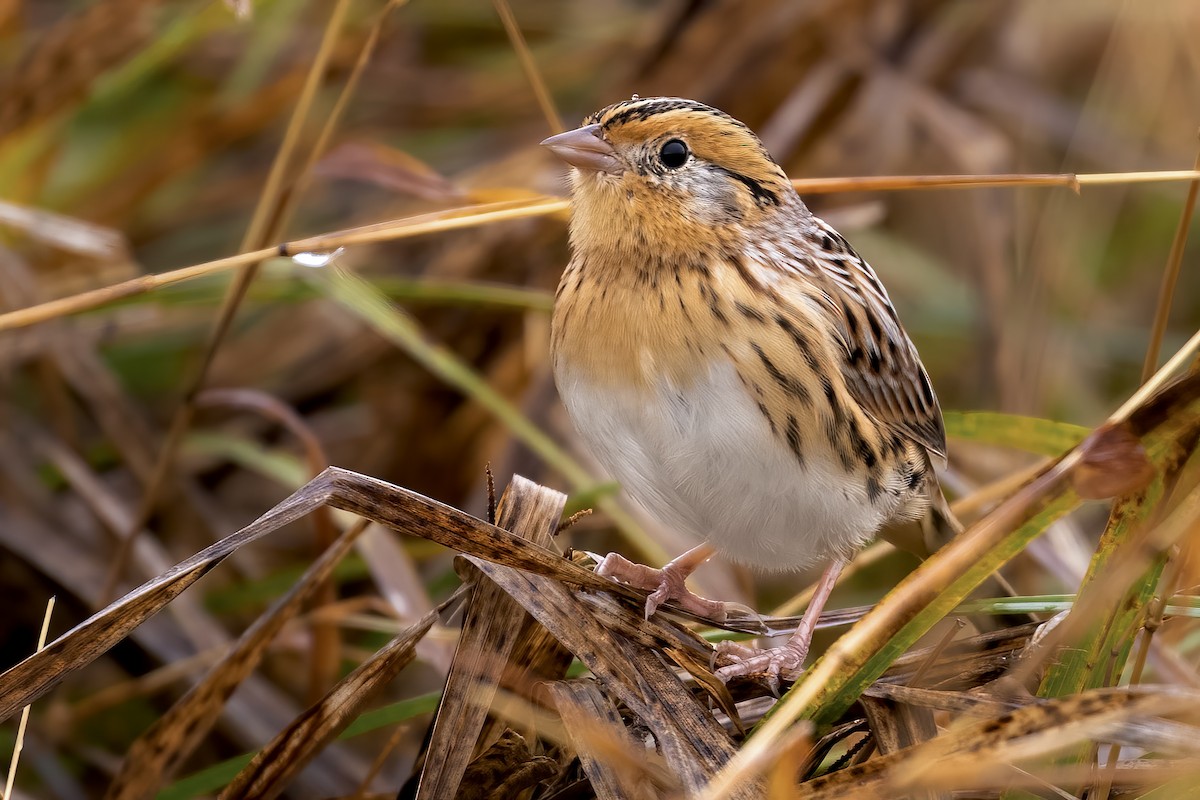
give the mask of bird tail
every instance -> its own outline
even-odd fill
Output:
[[[923,561],[962,532],[965,528],[953,513],[939,486],[935,482],[930,489],[930,504],[927,512],[921,518],[896,523],[885,528],[880,535],[895,546],[912,553]],[[1001,574],[996,571],[971,594],[975,597],[1008,597],[1017,596],[1017,592]],[[1028,622],[1029,618],[1023,615],[1019,621]]]

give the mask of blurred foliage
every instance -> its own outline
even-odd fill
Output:
[[[632,93],[690,96],[726,110],[755,129],[792,177],[1184,169],[1193,164],[1200,113],[1199,7],[1187,0],[1129,3],[1112,0],[862,0],[645,3],[633,0],[513,0],[513,10],[560,113],[567,122]],[[333,2],[254,0],[245,20],[216,0],[0,1],[0,200],[36,211],[31,222],[0,214],[0,310],[9,310],[236,253],[334,7]],[[380,477],[481,516],[486,515],[485,463],[502,486],[516,472],[610,510],[576,524],[571,544],[592,551],[625,545],[610,520],[637,529],[575,442],[554,394],[547,356],[550,299],[568,252],[559,214],[348,249],[337,261],[395,303],[391,323],[379,323],[329,296],[319,276],[282,258],[267,263],[250,289],[204,384],[262,390],[294,409],[333,464]],[[874,264],[918,345],[945,408],[1003,413],[948,415],[952,449],[947,483],[960,497],[1068,447],[1137,388],[1159,286],[1185,190],[1181,183],[1084,189],[1024,188],[817,195],[808,199]],[[218,308],[232,280],[227,272],[23,330],[0,332],[0,596],[0,660],[6,668],[33,650],[46,596],[64,598],[51,629],[59,634],[104,604],[108,575],[186,386],[200,367]],[[311,146],[374,32],[379,40],[312,175],[289,175],[298,200],[283,240],[493,199],[565,193],[562,169],[536,147],[548,127],[492,4],[478,0],[354,0],[300,137]],[[197,587],[205,598],[158,621],[36,705],[18,787],[32,796],[97,797],[134,736],[198,675],[204,655],[236,636],[314,555],[311,531],[300,523],[234,558]],[[202,409],[120,586],[129,588],[241,526],[286,495],[307,470],[299,444],[272,419],[236,411]],[[339,573],[333,615],[418,618],[456,579],[445,551],[419,542],[363,554]],[[313,635],[308,624],[286,628],[261,671],[188,765],[199,769],[261,745],[302,706]],[[1031,595],[1075,591],[1090,553],[1106,526],[1094,504],[1059,526],[1038,559],[1019,558],[1011,578]],[[444,671],[450,636],[443,628],[391,691],[404,720],[421,719]],[[367,735],[329,750],[296,796],[342,793],[384,742]],[[795,576],[761,581],[720,563],[696,576],[705,593],[764,607],[799,588]],[[1199,244],[1189,243],[1169,322],[1164,359],[1200,325]],[[840,588],[833,603],[871,602],[912,565],[901,557]],[[393,791],[420,747],[421,729],[413,726],[376,780]],[[1176,620],[1157,635],[1194,661],[1200,640],[1191,620]],[[651,525],[643,549],[674,554],[683,543]],[[1176,585],[1195,585],[1198,565],[1185,546]],[[369,641],[347,637],[341,657],[358,661]],[[399,345],[385,326],[406,325]],[[67,230],[52,213],[86,225]]]

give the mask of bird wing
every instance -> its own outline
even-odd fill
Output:
[[[932,453],[945,458],[946,444],[944,425],[939,404],[926,371],[913,344],[901,325],[887,293],[871,268],[832,227],[818,219],[814,255],[820,261],[814,273],[829,280],[825,298],[844,348],[841,372],[851,394],[876,422],[919,443]]]

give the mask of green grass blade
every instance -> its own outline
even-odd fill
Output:
[[[495,416],[520,440],[554,469],[564,476],[576,491],[592,490],[598,482],[590,473],[450,349],[429,339],[411,316],[391,304],[376,287],[354,274],[335,267],[304,271],[304,275],[320,291],[353,313],[439,378],[475,401]],[[597,506],[613,520],[627,540],[646,559],[663,564],[670,557],[616,502],[613,496],[598,498]]]
[[[1160,477],[1142,495],[1121,499],[1115,504],[1107,527],[1101,538],[1081,587],[1080,597],[1086,601],[1093,599],[1103,612],[1088,619],[1088,628],[1079,640],[1063,650],[1048,668],[1037,693],[1043,697],[1061,697],[1087,689],[1116,684],[1121,676],[1135,636],[1141,625],[1145,606],[1154,595],[1165,561],[1159,557],[1139,581],[1121,591],[1096,578],[1107,575],[1112,558],[1120,556],[1122,546],[1153,517],[1163,493],[1163,483]]]
[[[1031,417],[993,412],[949,412],[944,413],[947,436],[980,443],[1009,447],[1027,452],[1050,457],[1057,457],[1078,444],[1090,432],[1089,428],[1073,424]]]
[[[859,667],[840,671],[822,686],[802,717],[811,719],[820,726],[831,725],[849,709],[867,687],[881,676],[896,659],[910,648],[921,637],[948,615],[979,585],[998,568],[1014,556],[1055,521],[1069,512],[1078,505],[1079,499],[1073,492],[1063,491],[1052,498],[962,574],[949,586],[932,599],[887,641],[882,643]],[[815,666],[804,675],[816,674]],[[887,603],[889,598],[885,597],[877,608]],[[803,677],[792,690],[802,685]],[[928,560],[918,570],[928,565]]]
[[[268,478],[291,490],[297,489],[312,477],[306,464],[296,455],[281,450],[264,448],[262,443],[241,436],[201,431],[189,434],[184,443],[185,453],[215,457],[227,460],[248,470]]]

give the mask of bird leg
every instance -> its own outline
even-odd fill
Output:
[[[717,645],[718,657],[724,656],[733,662],[717,670],[716,676],[725,682],[735,677],[765,672],[773,685],[777,687],[781,673],[795,673],[800,671],[807,656],[818,620],[837,580],[846,564],[846,558],[836,558],[824,571],[816,587],[812,598],[795,632],[785,645],[764,650],[749,647],[725,640]]]
[[[688,590],[685,584],[687,577],[714,554],[715,550],[711,545],[701,544],[677,557],[660,569],[632,562],[616,553],[609,553],[595,568],[596,574],[611,578],[615,581],[651,592],[645,603],[645,616],[648,620],[665,601],[674,600],[681,609],[698,616],[713,618],[718,621],[725,620],[725,607],[723,603],[701,597]]]

